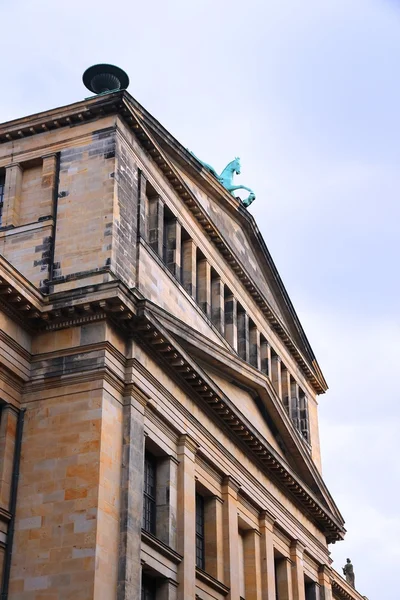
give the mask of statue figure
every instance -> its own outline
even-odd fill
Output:
[[[245,199],[240,201],[246,208],[254,201],[256,197],[254,192],[249,188],[243,185],[233,185],[233,173],[240,174],[240,159],[237,157],[227,165],[219,176],[213,167],[199,159],[191,150],[190,152],[203,166],[205,168],[216,177],[223,186],[233,195],[233,191],[240,189],[246,190],[250,192],[249,196]]]
[[[354,589],[355,587],[355,576],[353,566],[350,559],[348,557],[346,560],[346,564],[343,568],[343,572],[346,578],[346,580]]]

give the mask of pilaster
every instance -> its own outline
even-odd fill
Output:
[[[126,397],[123,409],[123,439],[121,485],[120,539],[120,547],[118,565],[118,577],[117,600],[140,600],[141,580],[141,563],[140,559],[143,497],[144,431],[144,411],[146,404],[145,396],[133,394]]]
[[[196,268],[196,257],[197,249],[193,239],[187,239],[182,242],[182,283],[185,290],[194,298],[196,298],[197,271]]]
[[[291,545],[290,552],[290,556],[292,563],[292,571],[293,593],[293,600],[305,600],[305,587],[304,580],[303,559],[304,547],[298,540],[294,540]]]
[[[165,242],[165,255],[164,260],[167,267],[176,278],[180,281],[181,279],[181,226],[176,217],[175,217],[166,223],[164,234]]]
[[[282,390],[281,367],[281,360],[279,356],[275,354],[271,359],[271,376],[272,384],[279,398],[282,399]]]
[[[238,327],[237,325],[238,333],[238,353],[241,358],[247,362],[249,362],[249,318],[248,314],[244,311],[238,311],[237,317],[238,321]]]
[[[275,518],[266,511],[262,511],[259,521],[261,537],[261,565],[262,587],[262,600],[276,600],[275,568],[274,557],[273,534]]]
[[[319,567],[318,578],[320,586],[320,600],[332,600],[332,589],[331,582],[332,576],[330,567],[327,565],[322,565]]]
[[[22,180],[23,170],[20,164],[15,163],[5,167],[5,183],[3,205],[3,211],[2,226],[10,227],[11,226],[15,227],[19,225],[20,215],[20,207],[22,188]]]
[[[178,591],[178,600],[186,600],[190,598],[195,598],[195,579],[196,557],[195,551],[196,545],[195,514],[196,514],[195,501],[195,455],[198,449],[198,445],[188,434],[184,434],[180,438],[178,446],[178,458],[179,462],[178,471],[178,504],[179,508],[177,517],[177,550],[184,557],[178,568],[178,578],[179,582]]]
[[[15,447],[18,416],[18,411],[13,405],[6,405],[1,408],[0,431],[0,507],[8,511],[10,508],[10,499],[13,467]]]
[[[219,332],[224,335],[225,320],[224,313],[224,284],[219,276],[212,278],[212,288],[211,299],[212,311],[211,318],[212,322]]]
[[[53,215],[54,210],[53,209],[54,195],[57,183],[56,179],[57,175],[57,162],[58,158],[56,153],[43,156],[42,173],[42,180],[41,187],[42,189],[40,205],[40,216],[48,216]]]
[[[228,600],[239,600],[240,596],[239,565],[239,556],[238,547],[239,543],[238,520],[237,514],[238,506],[237,504],[238,500],[237,496],[240,486],[232,477],[228,476],[223,479],[222,495],[224,502],[223,508],[224,544],[224,584],[230,588]]]
[[[276,583],[277,597],[281,600],[294,600],[293,592],[292,587],[292,563],[290,559],[286,557],[284,557],[277,562],[276,567]]]
[[[261,368],[261,352],[260,337],[260,333],[258,329],[254,326],[250,328],[249,343],[250,348],[249,353],[249,361],[251,365],[260,370]]]
[[[260,533],[254,529],[247,532],[244,538],[245,587],[246,595],[246,600],[262,600],[261,581],[261,570],[260,547]]]
[[[237,324],[237,302],[235,297],[230,293],[225,299],[225,338],[236,352],[238,347]]]
[[[271,348],[269,343],[264,339],[263,339],[260,344],[261,365],[260,366],[261,371],[271,379]]]
[[[207,317],[211,318],[211,267],[209,262],[205,259],[202,259],[197,262],[197,301],[200,307],[207,316]]]

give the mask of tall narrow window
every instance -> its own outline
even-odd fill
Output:
[[[205,570],[205,547],[204,524],[204,498],[200,494],[196,494],[196,566],[201,569]]]
[[[143,529],[151,534],[155,535],[156,531],[156,462],[153,456],[147,453],[145,454],[144,471],[144,492],[143,515]]]
[[[4,196],[5,180],[4,176],[0,175],[0,228],[2,225],[3,208],[4,200]]]
[[[142,581],[142,585],[141,600],[156,600],[156,580],[147,575],[143,575]]]

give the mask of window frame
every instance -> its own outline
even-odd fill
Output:
[[[200,569],[205,570],[205,501],[203,496],[196,491],[195,504],[195,520],[196,542],[196,567]]]

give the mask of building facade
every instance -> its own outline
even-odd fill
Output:
[[[3,599],[18,600],[312,600],[359,600],[363,598],[332,567],[327,544],[343,539],[345,523],[322,479],[316,398],[328,387],[267,248],[250,213],[126,91],[118,91],[0,125],[0,541]]]

